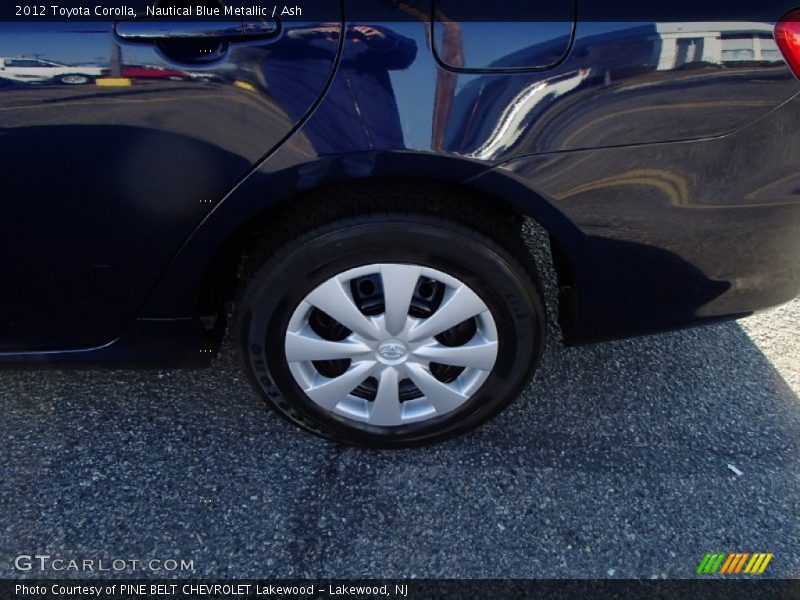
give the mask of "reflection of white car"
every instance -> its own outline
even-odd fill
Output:
[[[27,82],[34,83],[55,81],[66,84],[74,85],[85,84],[102,75],[101,67],[83,66],[75,66],[65,65],[45,60],[32,58],[0,58],[0,78],[23,83]]]

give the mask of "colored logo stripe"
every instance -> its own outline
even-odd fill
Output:
[[[746,560],[750,555],[749,553],[735,553],[733,554],[729,554],[727,559],[721,568],[720,572],[724,574],[730,574],[739,573],[743,567]]]
[[[700,574],[712,574],[716,573],[726,556],[724,553],[707,553],[701,562],[696,572]]]
[[[759,554],[754,554],[752,558],[745,569],[744,573],[755,574],[762,574],[773,557],[773,553],[761,553]]]
[[[773,553],[733,553],[729,554],[723,553],[706,553],[696,571],[699,574],[714,574],[718,572],[721,574],[762,574],[773,557]]]

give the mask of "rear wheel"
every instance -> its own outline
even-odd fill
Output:
[[[255,257],[239,303],[238,332],[244,364],[253,384],[273,408],[299,426],[329,439],[362,445],[398,447],[436,442],[469,430],[488,420],[512,401],[533,370],[541,353],[545,332],[544,312],[533,274],[523,258],[500,243],[460,223],[428,215],[389,213],[357,216],[336,221],[306,233],[263,258]]]

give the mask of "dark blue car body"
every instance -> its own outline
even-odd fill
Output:
[[[160,45],[129,38],[111,21],[60,22],[44,19],[0,23],[0,57],[35,57],[74,67],[79,78],[99,64],[107,75],[76,86],[11,67],[0,70],[0,362],[107,362],[202,363],[209,359],[221,338],[224,303],[232,298],[242,257],[277,210],[302,201],[304,192],[366,180],[385,185],[402,179],[448,186],[454,196],[467,189],[539,223],[549,233],[560,290],[559,316],[566,343],[585,343],[666,330],[743,315],[793,299],[800,290],[800,86],[773,39],[774,23],[795,6],[790,2],[761,2],[758,6],[657,1],[630,12],[597,0],[552,3],[551,11],[515,19],[511,1],[504,17],[482,21],[456,2],[357,2],[305,4],[303,17],[283,18],[277,34],[227,43],[212,60],[178,60]],[[154,77],[132,82],[117,73],[125,65],[147,68]]]

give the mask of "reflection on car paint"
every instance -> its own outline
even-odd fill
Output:
[[[799,170],[787,155],[799,150],[782,133],[797,125],[796,82],[772,39],[770,19],[749,21],[577,22],[567,54],[547,70],[518,69],[542,64],[538,57],[553,56],[551,39],[537,39],[523,24],[501,52],[496,45],[482,56],[470,23],[450,22],[433,40],[428,2],[416,2],[376,20],[349,22],[343,39],[338,21],[288,22],[278,40],[231,47],[221,60],[201,67],[174,62],[153,45],[123,42],[114,36],[111,23],[29,25],[25,35],[14,35],[14,24],[0,23],[0,56],[83,66],[90,81],[72,88],[49,77],[36,82],[0,75],[0,151],[4,154],[0,236],[12,251],[0,258],[0,268],[10,282],[36,271],[42,282],[13,289],[14,305],[0,298],[4,327],[0,349],[56,350],[105,344],[125,334],[137,318],[191,319],[196,288],[215,252],[249,219],[299,191],[352,178],[410,177],[436,178],[484,187],[545,222],[582,279],[583,315],[574,329],[575,339],[609,337],[684,323],[767,301],[754,278],[759,268],[780,270],[780,298],[792,292],[793,272],[785,263],[771,265],[740,219],[720,215],[743,209],[780,232],[770,242],[794,251],[792,218]],[[683,273],[684,303],[666,305],[656,282],[660,266],[670,273]],[[741,252],[742,274],[724,269],[713,249],[689,239],[727,238],[726,253]],[[628,260],[626,300],[616,304],[602,280]],[[94,87],[92,81],[131,80],[128,87]],[[705,141],[671,146],[666,142]],[[747,128],[759,120],[764,129]],[[744,168],[757,163],[757,174]]]

